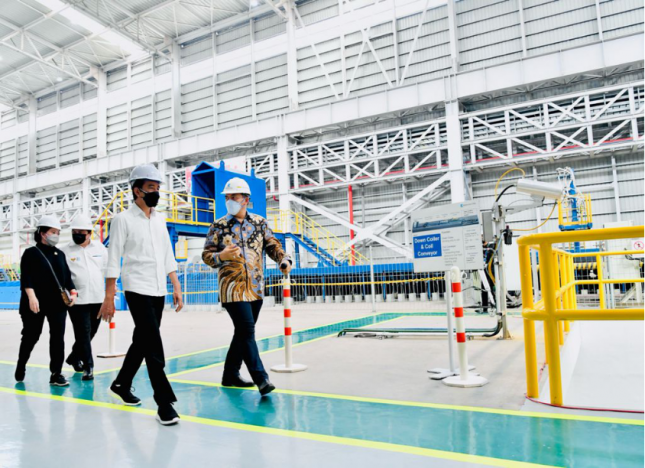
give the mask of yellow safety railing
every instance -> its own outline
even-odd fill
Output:
[[[538,234],[525,236],[518,239],[523,308],[527,386],[527,396],[534,398],[538,397],[538,372],[535,327],[535,321],[544,321],[546,359],[548,364],[551,405],[563,406],[563,396],[559,346],[564,343],[564,334],[568,329],[568,321],[595,320],[643,320],[645,315],[642,307],[622,308],[609,308],[605,292],[605,285],[643,283],[643,278],[613,279],[603,277],[603,260],[610,256],[642,255],[644,251],[613,251],[572,253],[556,248],[555,245],[576,242],[643,238],[644,226]],[[574,258],[595,258],[597,269],[597,279],[575,280]],[[599,298],[598,308],[582,308],[578,306],[577,287],[584,285],[597,285]],[[534,287],[531,265],[530,249],[537,249],[539,257],[539,287],[542,297],[538,302],[534,302]]]
[[[587,225],[592,223],[593,219],[591,205],[591,196],[587,194],[584,195],[580,194],[573,198],[569,197],[558,201],[558,210],[559,226],[568,226]],[[577,217],[574,221],[574,209],[572,203],[575,199],[577,206],[575,210]]]
[[[354,265],[369,264],[369,260],[359,252],[346,247],[346,243],[318,223],[314,220],[303,213],[288,210],[268,209],[267,214],[269,224],[273,231],[279,233],[285,233],[289,232],[296,235],[303,235],[309,238],[316,244],[316,248],[318,252],[322,248],[340,262],[346,261]]]
[[[213,219],[207,215],[214,214],[215,201],[212,199],[194,196],[183,193],[168,192],[162,190],[160,199],[156,210],[165,214],[167,222],[171,222],[183,224],[209,226]],[[119,213],[129,208],[130,204],[133,203],[130,190],[117,193],[94,223],[94,231],[100,235],[102,229],[103,234],[102,238],[106,238],[108,231],[108,225],[112,218]],[[211,221],[203,221],[204,218],[211,220]],[[97,232],[96,226],[100,226]]]

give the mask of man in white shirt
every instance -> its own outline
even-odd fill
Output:
[[[160,198],[161,173],[152,165],[141,165],[133,169],[130,179],[134,201],[130,208],[114,217],[109,226],[108,260],[105,298],[99,314],[106,322],[111,320],[115,311],[114,302],[115,284],[120,273],[127,302],[135,325],[132,344],[128,351],[121,369],[109,390],[127,405],[139,405],[141,400],[131,393],[132,382],[144,358],[158,408],[157,420],[163,425],[177,424],[179,417],[172,405],[177,400],[164,371],[165,361],[160,325],[167,291],[167,275],[173,284],[173,302],[178,313],[183,307],[181,287],[176,272],[176,264],[164,216],[154,209]]]
[[[100,242],[91,239],[93,224],[89,218],[78,214],[71,223],[72,235],[72,242],[60,248],[65,254],[73,280],[78,292],[78,297],[74,306],[69,311],[74,330],[75,340],[72,350],[66,361],[70,365],[78,372],[83,372],[82,380],[93,380],[93,369],[94,365],[92,353],[91,342],[97,331],[100,323],[99,312],[105,296],[105,273],[107,265],[108,255],[107,249]]]

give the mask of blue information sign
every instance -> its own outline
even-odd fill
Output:
[[[437,233],[421,236],[417,236],[413,238],[414,254],[414,258],[442,257],[442,253],[441,234]]]

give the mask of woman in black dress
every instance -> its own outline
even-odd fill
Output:
[[[50,330],[50,385],[65,386],[70,385],[61,373],[64,357],[64,334],[68,307],[63,300],[59,285],[69,291],[73,302],[76,298],[76,292],[64,253],[55,247],[59,239],[60,223],[55,216],[45,215],[40,219],[35,235],[36,246],[26,249],[21,259],[21,295],[19,311],[23,324],[22,337],[15,377],[19,383],[25,379],[26,366],[32,351],[40,337],[45,318],[47,318]]]

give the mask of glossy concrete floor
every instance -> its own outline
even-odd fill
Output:
[[[469,342],[471,360],[492,383],[480,389],[453,389],[427,379],[426,368],[447,363],[445,339],[384,339],[334,338],[343,327],[370,326],[440,326],[446,319],[432,314],[416,315],[381,313],[375,316],[352,310],[310,310],[294,316],[296,360],[310,365],[304,374],[271,374],[279,390],[262,399],[255,390],[225,389],[218,385],[231,327],[226,315],[203,312],[165,315],[162,327],[168,358],[167,368],[179,399],[176,407],[183,419],[180,425],[163,429],[153,419],[155,407],[144,368],[134,384],[144,404],[135,410],[116,404],[106,391],[121,360],[97,360],[97,379],[90,384],[73,375],[69,389],[51,389],[48,384],[46,330],[34,353],[25,383],[16,385],[12,378],[20,328],[17,312],[0,311],[0,467],[57,466],[56,460],[64,459],[67,466],[172,466],[434,466],[481,465],[514,466],[524,463],[557,466],[643,466],[643,420],[518,411],[523,404],[524,378],[520,319],[512,319],[514,341],[480,340]],[[281,318],[279,312],[266,310],[258,325],[258,341],[267,367],[282,361]],[[119,347],[126,349],[132,325],[127,313],[118,315]],[[95,339],[95,352],[104,349],[106,326]],[[471,326],[489,326],[490,318],[468,317]]]

